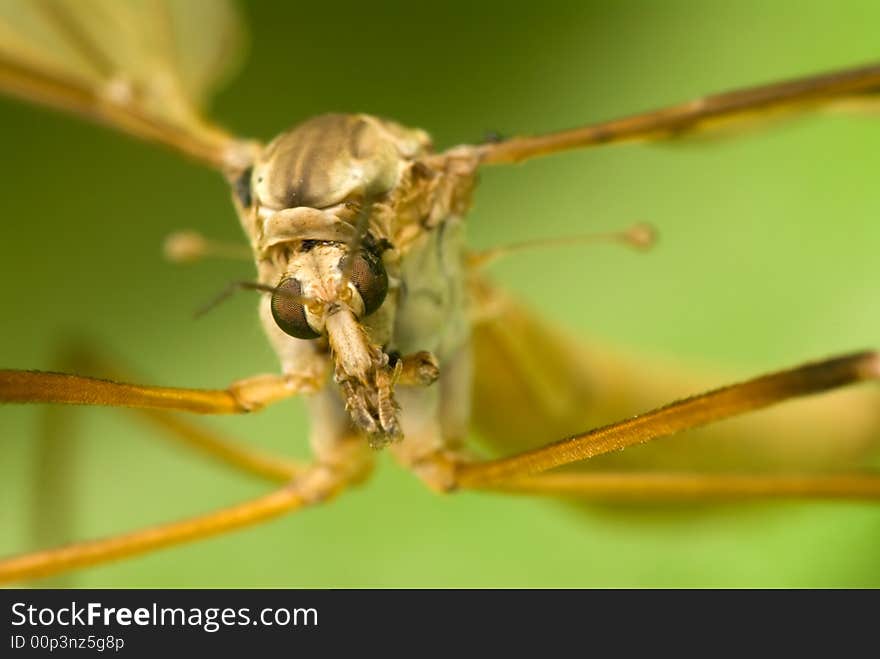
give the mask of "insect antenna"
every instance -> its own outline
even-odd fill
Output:
[[[342,264],[341,286],[344,287],[349,283],[355,261],[355,258],[360,251],[368,231],[369,221],[374,201],[368,197],[361,203],[354,225],[355,230],[351,238],[348,242],[348,253]]]
[[[235,293],[244,290],[249,290],[270,293],[287,297],[294,301],[305,304],[309,298],[295,295],[284,289],[256,282],[246,281],[233,281],[216,296],[206,304],[197,310],[194,315],[195,318],[200,318],[223,302],[230,298]]]
[[[468,265],[475,268],[481,268],[501,258],[515,253],[538,248],[565,246],[576,244],[613,243],[619,244],[640,250],[650,249],[657,242],[657,232],[651,224],[640,223],[622,231],[576,235],[563,237],[531,240],[494,247],[471,253],[468,257]]]

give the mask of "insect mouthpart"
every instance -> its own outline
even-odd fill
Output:
[[[391,364],[388,356],[360,321],[379,310],[386,298],[388,290],[388,277],[380,256],[366,245],[352,251],[347,244],[329,241],[304,241],[290,257],[285,272],[272,294],[270,307],[274,321],[283,332],[297,339],[310,340],[326,337],[334,367],[334,380],[339,386],[353,423],[366,434],[373,446],[380,447],[400,437],[397,406],[393,397],[393,387],[401,366]]]
[[[366,330],[347,306],[342,304],[328,310],[325,322],[332,357],[335,364],[334,379],[340,388],[353,423],[365,433],[374,448],[379,448],[400,438],[401,434],[398,418],[399,408],[394,399],[393,388],[400,371],[400,363],[391,364],[389,357],[381,348],[372,342]]]

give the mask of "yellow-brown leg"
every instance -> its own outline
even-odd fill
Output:
[[[518,494],[574,497],[587,500],[649,502],[699,502],[723,500],[773,499],[831,499],[880,500],[880,474],[867,472],[769,474],[723,473],[652,473],[648,472],[596,473],[547,473],[520,477],[484,486],[488,490]]]
[[[880,499],[880,475],[862,472],[835,473],[747,474],[662,473],[539,473],[558,466],[590,458],[740,414],[755,410],[792,398],[821,392],[864,380],[880,378],[880,359],[876,353],[866,352],[828,360],[765,376],[687,399],[627,420],[536,449],[498,460],[481,462],[471,461],[459,452],[446,449],[435,429],[407,435],[407,441],[392,448],[399,460],[434,490],[465,488],[603,499],[652,500],[701,500],[713,498],[831,498]],[[422,413],[417,418],[432,419],[432,414]],[[424,437],[431,441],[419,442]]]
[[[317,385],[314,381],[276,376],[259,376],[235,383],[226,391],[200,391],[139,386],[59,374],[22,371],[0,371],[0,400],[20,402],[58,402],[128,406],[164,430],[169,436],[238,470],[270,481],[289,483],[294,477],[301,476],[294,488],[309,500],[324,498],[339,488],[333,483],[347,481],[350,472],[340,468],[341,477],[327,476],[327,466],[303,468],[286,459],[262,453],[186,421],[163,408],[210,413],[209,404],[216,403],[220,412],[248,411]],[[286,506],[301,507],[294,500],[277,493],[259,500],[200,518],[105,540],[87,542],[19,557],[0,563],[0,574],[12,580],[45,576],[187,540],[248,524],[284,511]],[[61,451],[66,456],[74,450],[75,433],[71,433],[67,410],[49,407],[44,421],[37,452],[32,522],[32,537],[38,547],[70,540],[71,500],[70,459],[58,460]],[[120,370],[83,345],[70,345],[61,355],[62,367],[118,374]],[[230,399],[238,407],[231,410]]]
[[[0,370],[0,402],[33,403],[59,403],[176,410],[204,414],[237,414],[255,411],[269,404],[303,393],[312,392],[321,386],[320,380],[312,377],[266,374],[237,381],[224,390],[207,390],[146,386],[67,374],[38,371]]]
[[[203,428],[161,408],[145,405],[127,408],[161,429],[167,437],[207,455],[232,468],[274,482],[288,482],[302,469],[291,461],[280,456],[270,455],[223,436],[217,431]],[[117,380],[132,380],[129,369],[122,367],[118,358],[110,359],[85,341],[78,340],[67,343],[59,352],[58,365],[66,371],[96,373]],[[59,464],[69,464],[68,460],[60,461],[51,456],[63,453],[67,456],[71,455],[70,443],[74,441],[75,432],[70,432],[71,418],[68,409],[48,407],[39,442],[38,463],[48,466]],[[266,398],[254,403],[252,389],[250,394],[253,405],[261,406],[278,399],[279,395],[293,395],[288,387],[288,377],[269,375],[243,380],[233,384],[229,391],[247,390],[248,383],[269,382]],[[0,400],[29,402],[26,392],[12,391],[4,399],[3,390],[3,378],[0,374]],[[316,385],[318,381],[310,382],[308,378],[299,378],[303,392]],[[112,382],[106,389],[109,396],[116,387],[146,389],[132,385],[118,385]],[[76,402],[89,403],[89,393],[82,393],[83,400],[63,401],[54,400],[45,402]],[[14,386],[14,377],[5,385],[11,390]],[[98,380],[100,388],[108,384],[107,380]],[[272,392],[273,382],[278,385],[279,393]],[[112,404],[102,398],[94,404]],[[54,482],[56,478],[40,478],[37,480]],[[65,396],[74,397],[76,392],[68,391]],[[6,371],[18,375],[22,371]],[[189,390],[165,390],[183,392]]]
[[[257,455],[247,449],[217,438],[201,428],[185,423],[165,411],[146,410],[152,419],[161,423],[185,440],[243,470],[273,480],[283,480],[295,474],[295,478],[287,485],[263,497],[211,513],[103,539],[93,540],[10,558],[0,562],[0,583],[38,578],[117,560],[174,545],[206,538],[247,526],[332,498],[348,485],[360,482],[369,472],[372,456],[363,438],[349,433],[347,424],[337,429],[339,433],[313,440],[319,462],[311,467],[297,467],[281,461]],[[317,405],[327,394],[321,393],[310,402]],[[334,430],[331,424],[319,429],[326,431]]]
[[[348,485],[359,483],[369,474],[372,456],[363,438],[356,435],[345,435],[327,440],[317,452],[319,462],[309,467],[294,467],[295,477],[284,487],[263,497],[211,513],[103,539],[75,543],[70,545],[23,555],[0,561],[0,583],[38,578],[117,560],[174,545],[206,538],[247,526],[332,498]],[[282,480],[291,475],[285,472],[284,462],[245,470],[272,480]],[[234,460],[235,467],[243,467],[239,460]],[[210,442],[217,441],[206,434]],[[170,419],[170,414],[159,415]]]
[[[302,478],[265,496],[211,513],[103,539],[81,542],[62,547],[9,558],[0,562],[0,583],[15,582],[48,576],[79,568],[113,561],[169,546],[206,538],[236,529],[252,525],[330,498],[342,490],[347,481],[341,472],[330,471],[321,465],[305,472]]]
[[[33,453],[30,481],[28,520],[29,546],[35,548],[59,545],[70,541],[76,537],[78,510],[77,502],[80,488],[79,469],[82,450],[82,439],[77,430],[78,416],[69,408],[58,406],[48,406],[41,411]],[[52,587],[71,587],[74,583],[68,576],[42,585]]]
[[[74,537],[76,505],[76,472],[77,436],[74,413],[69,409],[52,406],[46,409],[42,419],[36,445],[31,499],[30,532],[32,547],[43,547],[57,545],[71,541]],[[270,455],[222,437],[214,431],[209,431],[164,410],[147,407],[133,410],[164,430],[166,435],[240,471],[275,482],[289,482],[301,469],[289,460]],[[72,341],[63,345],[57,359],[58,367],[67,370],[106,374],[120,379],[124,370],[118,366],[118,360],[105,358],[83,341]],[[67,402],[89,402],[110,403],[109,397],[117,390],[130,391],[132,385],[116,385],[98,379],[103,398],[93,399],[94,392],[80,391],[81,398],[71,400],[77,392],[52,390],[39,392],[46,398],[53,396],[65,397]],[[27,400],[27,391],[15,387],[22,382],[21,372],[7,371],[5,379],[0,375],[1,400]],[[38,386],[44,379],[38,374],[28,373],[27,386]],[[71,380],[65,378],[64,382],[74,385],[80,382],[79,378]],[[54,378],[49,378],[52,384],[58,381]]]
[[[624,421],[591,431],[529,451],[492,461],[471,461],[464,458],[451,465],[450,489],[464,488],[611,500],[655,501],[659,500],[696,501],[711,499],[782,498],[811,498],[880,499],[880,474],[865,472],[767,474],[669,473],[630,472],[618,473],[585,472],[539,473],[561,465],[583,460],[772,405],[793,398],[822,392],[862,381],[880,378],[880,358],[877,353],[865,352],[827,360],[764,376],[687,399]],[[435,469],[450,468],[448,456],[437,455]]]
[[[31,502],[31,539],[33,547],[45,547],[69,542],[74,536],[76,508],[76,457],[78,440],[71,409],[53,406],[46,409],[37,446]],[[280,456],[268,454],[219,435],[216,430],[209,430],[187,421],[175,414],[159,410],[133,410],[161,429],[166,437],[191,448],[237,471],[272,482],[288,483],[306,471],[306,467]],[[69,580],[52,582],[56,585],[69,585]]]
[[[461,487],[483,487],[600,455],[762,408],[796,397],[819,393],[858,382],[880,378],[880,354],[872,352],[863,352],[809,364],[754,379],[683,400],[624,421],[597,429],[532,450],[496,460],[460,464],[456,470],[456,486]]]

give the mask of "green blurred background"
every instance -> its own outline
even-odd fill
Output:
[[[569,154],[485,172],[470,221],[471,244],[479,246],[653,222],[663,240],[648,256],[604,247],[531,252],[492,267],[495,277],[545,315],[584,332],[687,361],[718,363],[742,377],[837,351],[880,345],[880,311],[875,303],[880,225],[880,121],[875,117],[835,115],[800,120],[739,137],[669,146],[627,146]],[[643,110],[710,92],[877,60],[880,4],[873,0],[839,2],[779,0],[533,3],[471,2],[345,2],[255,2],[243,8],[251,33],[250,54],[239,76],[218,95],[215,116],[242,134],[265,138],[310,115],[330,111],[366,111],[430,130],[439,146],[480,139],[488,129],[506,133],[546,131]],[[79,573],[71,584],[95,586],[880,586],[880,507],[856,503],[791,503],[723,508],[713,515],[586,515],[547,501],[479,494],[437,497],[383,456],[372,482],[331,504],[243,532]],[[163,263],[159,247],[166,233],[189,226],[219,239],[241,239],[224,183],[215,175],[165,152],[69,118],[4,100],[0,101],[0,128],[4,145],[0,363],[6,367],[51,369],[55,347],[67,336],[86,336],[122,355],[153,383],[198,387],[222,386],[236,378],[277,368],[256,320],[253,299],[243,295],[196,322],[191,313],[231,280],[253,276],[248,263],[212,262],[183,267]],[[76,409],[77,455],[69,459],[82,481],[75,519],[76,538],[90,538],[206,511],[260,494],[266,488],[170,445],[123,411]],[[38,406],[0,409],[0,553],[25,550],[35,435],[45,414]],[[246,418],[211,420],[207,423],[258,446],[306,457],[306,418],[298,401]]]

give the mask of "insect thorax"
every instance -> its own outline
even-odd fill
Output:
[[[406,161],[428,153],[431,140],[424,131],[406,129],[395,123],[364,115],[329,114],[315,117],[280,135],[264,149],[254,167],[252,178],[253,191],[262,206],[275,209],[300,207],[327,208],[344,201],[370,195],[384,195],[396,185]]]

